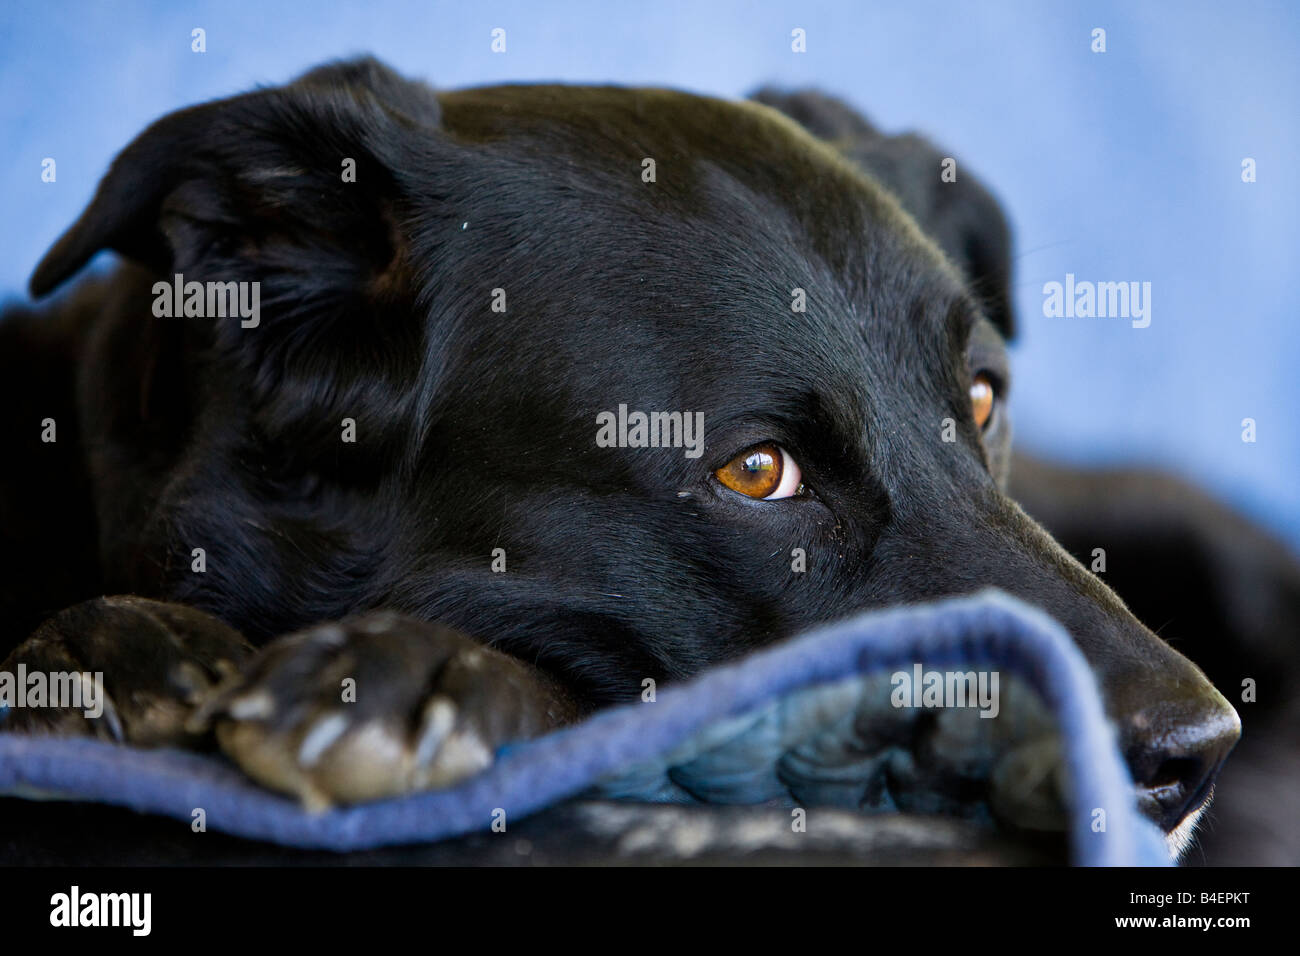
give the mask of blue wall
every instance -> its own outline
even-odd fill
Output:
[[[1016,300],[1023,319],[1013,411],[1021,444],[1078,461],[1141,461],[1161,464],[1208,484],[1300,545],[1300,316],[1295,304],[1300,217],[1300,3],[1017,2],[787,3],[656,0],[650,3],[436,2],[297,3],[37,2],[6,0],[0,11],[0,186],[5,228],[0,233],[0,293],[19,295],[37,258],[82,209],[111,157],[149,121],[174,108],[289,77],[323,59],[368,51],[439,86],[549,79],[665,85],[737,97],[762,82],[818,86],[846,97],[888,130],[914,127],[937,138],[996,188],[1017,232]],[[1045,319],[1041,286],[1069,272],[1083,280],[1152,282],[1152,324],[1137,330],[1121,319]],[[208,53],[190,52],[190,29],[206,28]],[[490,53],[489,31],[507,29],[507,53]],[[807,30],[808,53],[789,51],[793,27]],[[57,183],[40,182],[42,158],[57,159]],[[1107,29],[1107,53],[1090,52],[1093,27]],[[1242,158],[1257,160],[1258,182],[1241,182]],[[1257,420],[1258,442],[1242,443],[1240,422]]]

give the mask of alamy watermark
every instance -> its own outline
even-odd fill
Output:
[[[897,671],[891,677],[891,704],[897,708],[979,708],[981,718],[996,718],[1000,711],[1000,676],[998,671],[927,671],[917,662],[911,671]]]
[[[154,296],[153,315],[160,318],[198,317],[211,318],[240,317],[242,328],[256,328],[260,322],[260,281],[247,282],[185,281],[183,274],[176,273],[173,282],[159,281],[151,287]]]
[[[83,892],[79,886],[74,884],[67,893],[57,893],[51,896],[50,925],[54,927],[121,927],[131,929],[134,936],[149,936],[151,931],[152,894],[148,892],[99,892]]]
[[[1066,273],[1065,282],[1046,282],[1043,287],[1044,300],[1043,315],[1050,318],[1129,318],[1133,328],[1147,328],[1151,321],[1151,282],[1106,282],[1076,281],[1074,273]]]
[[[685,448],[685,458],[698,459],[703,452],[704,412],[654,412],[628,411],[627,404],[619,404],[617,412],[603,411],[596,415],[597,432],[596,445],[601,448],[644,448],[648,447]]]
[[[64,708],[81,710],[86,718],[95,719],[103,715],[105,698],[103,679],[103,672],[56,672],[28,671],[26,665],[19,663],[16,672],[0,671],[0,711],[16,708]]]

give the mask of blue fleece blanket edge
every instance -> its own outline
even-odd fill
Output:
[[[1068,787],[1066,796],[1072,862],[1079,866],[1171,864],[1161,832],[1137,812],[1132,781],[1120,756],[1090,668],[1061,626],[1048,616],[1001,592],[988,591],[975,596],[868,612],[713,669],[687,684],[662,689],[653,704],[634,703],[606,710],[581,723],[508,750],[487,770],[455,788],[317,813],[257,786],[221,758],[167,749],[145,750],[85,739],[39,738],[0,733],[0,792],[107,803],[187,821],[201,806],[208,826],[234,835],[296,847],[346,851],[433,841],[488,828],[502,809],[514,820],[580,794],[626,770],[659,761],[694,736],[782,696],[856,675],[908,668],[918,661],[928,668],[998,667],[1019,677],[1035,689],[1056,718],[1061,731]]]

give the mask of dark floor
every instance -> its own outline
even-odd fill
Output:
[[[1065,849],[1058,840],[1013,842],[961,821],[895,815],[870,817],[842,810],[809,810],[805,832],[794,833],[789,809],[750,807],[635,805],[603,802],[574,802],[510,825],[508,833],[480,833],[436,844],[341,854],[322,851],[300,851],[239,839],[216,832],[194,834],[184,822],[142,816],[128,810],[85,804],[0,799],[0,863],[8,865],[487,865],[731,864],[762,865],[1036,865],[1061,863]]]

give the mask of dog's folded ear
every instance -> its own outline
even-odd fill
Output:
[[[419,279],[411,249],[413,197],[428,201],[432,143],[441,134],[438,101],[432,89],[405,79],[371,59],[325,65],[282,87],[266,89],[169,114],[142,133],[116,158],[86,212],[46,255],[30,281],[34,295],[46,294],[79,270],[100,249],[112,249],[154,273],[121,284],[113,307],[125,326],[138,316],[142,349],[175,349],[214,369],[253,417],[253,432],[273,441],[292,434],[291,447],[311,467],[340,460],[337,424],[346,415],[366,424],[369,453],[348,458],[355,470],[383,458],[374,449],[402,446],[405,411],[393,382],[412,380],[420,358],[421,326],[410,319]],[[176,350],[138,387],[153,401],[184,405],[180,383],[160,380],[157,369],[191,367]]]
[[[135,139],[114,161],[88,208],[39,263],[29,283],[34,296],[44,295],[72,276],[98,251],[108,248],[162,273],[195,271],[197,279],[257,279],[255,272],[280,269],[300,272],[308,293],[326,280],[383,270],[393,258],[392,205],[398,194],[394,171],[404,128],[438,123],[438,103],[432,91],[367,58],[318,67],[287,86],[262,90],[185,109],[162,118]]]
[[[750,97],[786,114],[816,136],[829,142],[893,193],[901,205],[965,275],[972,293],[1007,340],[1014,336],[1015,327],[1011,297],[1011,232],[998,202],[980,182],[962,169],[953,182],[942,179],[943,161],[948,155],[923,138],[912,134],[889,136],[880,132],[856,111],[838,99],[813,91],[786,92],[764,87]]]

